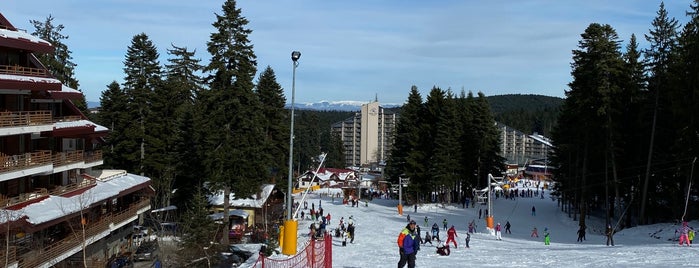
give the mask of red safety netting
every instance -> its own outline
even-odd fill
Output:
[[[332,268],[332,238],[329,234],[325,234],[323,239],[316,239],[318,240],[311,239],[305,247],[296,255],[284,260],[267,258],[261,254],[253,267],[260,268],[293,268],[297,267],[310,268]]]

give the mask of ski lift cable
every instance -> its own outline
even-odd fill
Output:
[[[327,153],[322,153],[321,156],[320,162],[311,180],[310,184],[311,186],[317,177],[318,179],[318,173],[320,169],[323,165],[325,158],[326,160]],[[305,190],[299,203],[303,203],[311,187],[307,187]],[[296,218],[300,209],[302,209],[300,205],[292,215],[292,219]]]
[[[697,157],[695,157],[692,162],[692,165],[690,173],[689,182],[687,187],[687,191],[685,205],[684,212],[681,219],[683,222],[687,212],[688,204],[690,193],[693,176],[694,165],[697,159]]]

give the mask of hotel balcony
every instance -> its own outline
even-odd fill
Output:
[[[41,248],[29,249],[16,246],[10,246],[7,255],[4,249],[0,254],[0,259],[4,260],[7,256],[11,267],[27,268],[32,267],[49,267],[56,264],[72,255],[81,251],[83,247],[82,232],[77,228],[75,232],[67,235],[63,238],[53,242]],[[130,205],[127,209],[120,211],[103,215],[98,221],[87,224],[85,231],[85,240],[86,246],[96,242],[122,227],[137,219],[138,215],[150,209],[150,199],[144,199],[140,201]]]
[[[79,168],[83,169],[101,165],[103,161],[101,150],[89,151],[87,152],[80,150],[65,152],[59,152],[52,155],[51,151],[45,150],[17,155],[5,155],[0,152],[0,181],[5,181],[25,176],[56,173]]]
[[[46,69],[35,68],[16,65],[0,65],[0,74],[15,75],[27,76],[42,77],[51,77]]]
[[[53,130],[53,123],[52,116],[50,111],[33,111],[13,112],[8,111],[4,112],[0,112],[0,136],[7,136],[32,133],[36,133]]]

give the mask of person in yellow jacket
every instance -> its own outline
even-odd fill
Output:
[[[691,245],[693,242],[693,240],[695,236],[695,231],[690,227],[689,231],[688,232],[688,236],[689,244]]]

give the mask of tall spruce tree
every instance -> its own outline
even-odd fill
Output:
[[[230,203],[229,194],[232,190],[236,196],[246,197],[258,191],[265,173],[264,139],[260,139],[264,134],[259,100],[254,91],[253,79],[256,72],[256,57],[248,37],[252,31],[247,28],[248,21],[233,0],[227,0],[222,6],[222,15],[216,14],[216,21],[212,24],[215,29],[207,43],[207,49],[212,57],[210,63],[203,69],[210,74],[208,78],[209,90],[204,92],[201,101],[199,118],[202,122],[202,141],[204,153],[205,175],[209,180],[212,190],[222,190],[224,195],[224,226],[228,225],[228,214]],[[228,244],[228,237],[224,235],[222,243]]]
[[[97,119],[98,123],[109,128],[111,133],[106,138],[106,145],[103,150],[104,166],[111,168],[125,168],[126,164],[120,156],[126,152],[128,141],[124,140],[126,135],[119,135],[126,127],[128,119],[128,114],[127,109],[128,99],[125,93],[117,82],[114,81],[107,86],[107,90],[102,92],[100,100],[100,112]]]
[[[557,172],[564,172],[568,170],[577,170],[581,172],[572,176],[579,178],[580,182],[572,184],[566,183],[562,184],[560,191],[568,193],[569,200],[578,208],[586,208],[588,200],[601,200],[604,207],[609,211],[608,173],[610,146],[610,131],[613,127],[609,125],[614,103],[622,86],[619,81],[623,81],[627,73],[621,57],[619,41],[615,30],[609,25],[604,25],[593,23],[581,35],[582,39],[579,43],[579,49],[573,51],[573,80],[569,85],[571,90],[566,92],[567,98],[563,107],[561,117],[566,119],[560,121],[554,133],[557,148],[556,149],[555,165],[562,168]],[[584,213],[579,217],[584,218],[585,209],[576,212]],[[595,177],[591,174],[603,174]],[[606,193],[602,197],[597,193]],[[571,174],[559,174],[563,176]]]
[[[123,87],[128,99],[127,108],[128,119],[122,132],[112,134],[123,136],[121,140],[125,141],[123,154],[111,157],[121,158],[121,162],[127,164],[123,168],[145,175],[152,171],[152,167],[147,166],[147,151],[153,146],[152,142],[157,139],[157,133],[152,132],[156,135],[150,135],[149,124],[154,123],[151,116],[154,92],[158,87],[162,86],[162,71],[158,60],[159,55],[155,46],[145,33],[141,33],[134,36],[127,50],[124,69],[125,75]]]
[[[670,154],[671,143],[674,138],[671,129],[671,120],[669,108],[669,94],[663,91],[669,83],[670,74],[668,70],[672,60],[672,54],[677,45],[677,28],[678,22],[673,18],[669,17],[662,2],[652,24],[653,28],[644,36],[649,43],[649,48],[643,51],[647,62],[647,70],[649,74],[647,107],[652,107],[652,112],[644,116],[642,122],[651,122],[649,134],[649,144],[646,153],[647,159],[641,195],[640,217],[641,223],[647,223],[648,218],[646,205],[654,200],[659,195],[648,195],[649,189],[657,189],[658,184],[666,179],[659,177],[664,177],[666,173],[653,171],[667,168],[667,166],[653,164],[653,159],[667,159]],[[655,179],[651,182],[651,174],[656,174]]]
[[[164,92],[158,106],[166,108],[163,112],[171,113],[173,117],[166,126],[173,134],[165,137],[167,150],[160,153],[166,155],[172,169],[166,169],[167,173],[173,175],[169,178],[175,180],[163,185],[176,188],[174,203],[181,206],[187,202],[201,186],[200,175],[199,171],[203,165],[201,158],[197,153],[197,140],[194,122],[194,105],[196,96],[203,90],[203,80],[198,74],[203,68],[199,59],[195,58],[195,51],[190,51],[185,47],[179,47],[174,45],[167,51],[170,56],[165,67],[167,77],[164,88],[169,92]],[[167,191],[161,199],[168,200],[172,191]],[[162,103],[169,100],[173,101],[170,103]]]
[[[82,91],[79,87],[79,82],[75,76],[75,68],[77,65],[72,60],[71,52],[65,42],[70,37],[61,33],[65,28],[62,24],[54,25],[54,17],[50,15],[43,22],[35,20],[29,21],[35,28],[32,35],[36,36],[51,43],[54,47],[54,54],[38,54],[37,57],[42,64],[47,68],[49,72],[65,85],[72,88]],[[84,95],[79,99],[73,101],[75,104],[84,115],[90,114],[87,110],[87,104]]]
[[[394,141],[392,145],[389,158],[386,167],[385,172],[387,179],[393,183],[398,183],[401,176],[408,176],[413,171],[408,171],[409,167],[408,162],[408,154],[412,151],[413,145],[411,144],[417,143],[418,134],[413,127],[419,125],[418,121],[422,112],[422,98],[416,86],[412,85],[407,102],[401,109],[401,112],[396,124],[394,136]]]
[[[459,139],[462,135],[462,130],[458,121],[457,114],[457,101],[450,89],[445,92],[445,98],[440,112],[441,116],[437,120],[435,125],[436,132],[434,142],[435,149],[432,159],[431,173],[436,183],[445,193],[445,201],[449,203],[459,200],[455,194],[459,189],[457,182],[460,178],[458,169],[461,165],[462,161],[461,159]]]
[[[271,67],[267,65],[267,68],[260,74],[255,93],[256,93],[262,105],[259,112],[264,117],[263,126],[265,145],[267,146],[266,150],[268,178],[281,182],[286,180],[279,180],[284,174],[288,174],[287,160],[288,154],[289,126],[288,128],[289,112],[284,107],[286,102],[281,85],[277,82],[275,73]]]

